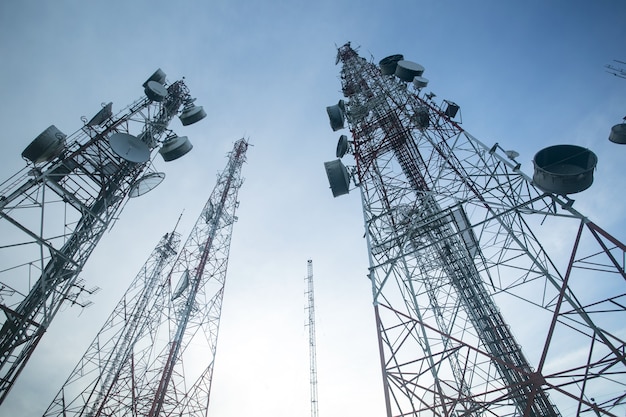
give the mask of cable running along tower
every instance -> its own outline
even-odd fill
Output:
[[[318,417],[317,375],[316,354],[315,320],[314,301],[313,267],[312,260],[307,260],[307,275],[306,282],[307,288],[306,293],[308,318],[306,326],[309,328],[309,348],[310,370],[310,388],[311,410],[311,417]]]
[[[179,137],[167,127],[177,114],[183,125],[193,124],[206,116],[202,107],[196,106],[183,79],[167,84],[165,73],[159,69],[143,85],[146,95],[114,115],[111,102],[106,105],[90,119],[83,118],[84,126],[68,137],[53,125],[37,136],[22,154],[28,165],[0,185],[0,306],[2,313],[0,332],[0,403],[4,400],[61,306],[66,303],[84,306],[83,298],[91,292],[77,277],[102,236],[121,212],[128,198],[142,195],[160,183],[166,174],[154,170],[152,162],[158,151],[166,162],[177,159],[192,148],[187,137]]]
[[[178,235],[172,232],[164,237],[94,340],[44,415],[49,416],[206,416],[210,394],[232,230],[236,220],[237,196],[242,182],[241,171],[248,145],[245,139],[236,140],[225,170],[218,176],[217,183],[177,258],[173,257]]]
[[[570,195],[590,187],[597,158],[590,150],[572,145],[559,145],[540,150],[534,158],[535,171],[532,179],[523,173],[515,151],[505,151],[498,143],[486,145],[461,128],[459,106],[451,101],[434,102],[435,94],[421,92],[429,81],[423,77],[424,67],[393,54],[376,65],[363,59],[349,43],[338,48],[337,63],[341,63],[341,85],[345,100],[327,108],[332,130],[343,130],[346,119],[352,136],[340,135],[336,157],[354,156],[354,165],[345,166],[341,159],[324,163],[334,197],[348,193],[354,181],[361,195],[370,264],[368,275],[372,286],[387,416],[558,416],[562,415],[619,416],[626,411],[626,286],[625,245],[574,209]]]

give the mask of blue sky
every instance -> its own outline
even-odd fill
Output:
[[[168,176],[156,190],[130,202],[92,255],[82,276],[103,290],[92,298],[96,304],[83,312],[69,307],[59,314],[4,405],[3,415],[32,416],[43,412],[163,233],[170,230],[184,209],[179,231],[186,237],[209,194],[235,140],[245,135],[251,142],[240,197],[239,220],[234,229],[210,412],[214,416],[251,414],[278,417],[309,414],[308,357],[304,291],[307,259],[313,259],[316,296],[319,398],[320,416],[361,415],[365,417],[385,415],[369,285],[366,279],[367,260],[358,192],[333,200],[322,165],[333,158],[338,134],[330,129],[325,108],[341,98],[338,66],[334,66],[336,47],[350,40],[364,57],[377,61],[396,52],[424,66],[431,91],[460,105],[464,128],[481,140],[519,151],[523,170],[531,175],[533,154],[545,146],[567,142],[591,148],[600,158],[593,188],[575,197],[577,209],[622,240],[626,240],[625,203],[620,187],[625,171],[626,148],[607,141],[609,129],[626,115],[626,81],[606,73],[603,65],[626,58],[626,4],[621,1],[378,1],[261,2],[220,0],[211,2],[117,1],[104,2],[52,1],[3,2],[0,6],[0,122],[3,127],[0,180],[7,178],[25,165],[19,155],[32,139],[52,123],[69,135],[81,127],[80,116],[92,117],[104,102],[112,101],[115,112],[143,95],[142,82],[160,66],[172,82],[182,77],[209,115],[202,122],[183,128],[178,121],[169,127],[189,137],[195,148],[182,159],[157,166]]]

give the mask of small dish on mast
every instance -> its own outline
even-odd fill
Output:
[[[115,133],[109,137],[109,143],[113,151],[119,156],[130,162],[141,163],[148,161],[150,158],[150,149],[147,144],[143,142],[136,137],[132,135],[124,133]]]
[[[349,193],[350,178],[347,169],[343,164],[339,158],[337,160],[326,162],[324,164],[333,197],[337,197]]]
[[[328,106],[326,108],[332,130],[336,131],[344,128],[345,116],[345,103],[343,100],[339,100],[338,105]]]
[[[341,158],[347,153],[349,146],[349,144],[348,139],[346,135],[341,135],[338,141],[336,152],[336,157]]]
[[[150,172],[137,180],[133,183],[130,189],[129,193],[129,197],[132,198],[140,196],[150,191],[158,186],[163,181],[165,177],[165,173],[161,172]]]
[[[155,81],[159,83],[160,84],[164,85],[166,80],[166,74],[159,68],[144,82],[143,87],[145,88],[150,81]]]
[[[179,158],[183,156],[190,151],[193,147],[187,136],[174,136],[165,140],[159,152],[163,158],[167,162],[172,161]]]
[[[36,163],[45,162],[53,159],[57,156],[64,150],[66,135],[59,130],[55,125],[51,125],[34,139],[24,150],[21,155],[25,158],[36,164]]]
[[[92,117],[92,119],[87,122],[87,126],[94,126],[101,125],[112,116],[112,102],[110,102],[106,105]]]
[[[198,106],[194,105],[192,101],[184,107],[182,112],[179,118],[183,126],[190,125],[199,121],[206,117],[207,115],[202,106]]]
[[[166,88],[161,84],[156,81],[147,81],[144,91],[147,97],[151,100],[156,102],[160,102],[164,100],[167,96],[168,92]]]

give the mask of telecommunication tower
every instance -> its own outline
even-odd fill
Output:
[[[246,157],[248,141],[241,139],[236,141],[225,169],[218,177],[216,185],[178,256],[170,263],[178,236],[175,232],[165,236],[147,262],[152,268],[144,267],[73,371],[44,415],[49,416],[166,416],[174,415],[206,416],[210,394],[232,230],[236,217],[238,191],[242,184],[241,169]]]
[[[346,119],[352,136],[341,135],[336,150],[337,159],[352,154],[355,164],[346,166],[340,159],[324,163],[334,197],[348,193],[354,183],[361,193],[379,347],[387,416],[498,416],[623,415],[626,409],[626,274],[624,270],[626,246],[573,208],[572,195],[592,185],[597,158],[592,151],[575,145],[556,145],[541,150],[535,155],[532,179],[521,171],[516,151],[506,151],[498,144],[486,145],[460,127],[460,107],[451,101],[434,102],[435,94],[422,92],[428,83],[422,66],[399,55],[388,56],[376,64],[363,59],[349,43],[338,48],[337,63],[341,63],[341,83],[344,99],[327,109],[333,131],[345,128]]]
[[[614,143],[621,144],[626,144],[626,115],[622,120],[622,122],[612,126],[611,130],[609,134],[609,140]],[[626,62],[617,60],[613,60],[617,63],[622,65],[618,67],[609,64],[605,66],[607,68],[608,72],[622,79],[626,79]]]
[[[315,320],[314,303],[313,267],[312,260],[307,260],[307,276],[306,280],[307,290],[306,289],[307,305],[308,319],[306,325],[309,330],[309,341],[310,375],[310,388],[311,410],[311,417],[318,417],[317,375],[316,354]]]
[[[105,232],[121,212],[128,198],[141,195],[157,186],[166,175],[153,169],[152,161],[158,152],[167,162],[185,155],[193,147],[186,136],[179,137],[167,127],[177,114],[184,126],[194,123],[207,116],[201,106],[196,106],[188,88],[183,80],[167,83],[165,73],[159,69],[143,84],[145,96],[114,115],[111,102],[106,105],[90,119],[83,118],[84,125],[68,137],[53,124],[33,140],[21,154],[28,165],[0,185],[0,307],[3,313],[0,331],[0,403],[4,400],[62,304],[69,303],[83,305],[83,296],[90,292],[78,277],[88,258]]]

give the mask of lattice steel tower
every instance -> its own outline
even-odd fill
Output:
[[[626,246],[575,210],[570,195],[590,187],[597,159],[591,150],[572,145],[559,145],[540,150],[534,158],[535,169],[532,179],[522,172],[514,151],[505,151],[498,144],[487,146],[464,130],[456,120],[460,107],[451,101],[434,102],[435,95],[421,92],[428,82],[423,76],[424,67],[393,54],[375,65],[359,56],[349,43],[338,48],[337,63],[341,63],[341,87],[346,100],[327,108],[333,130],[341,130],[347,118],[352,138],[342,135],[337,146],[337,158],[352,153],[355,165],[346,167],[340,159],[324,163],[334,196],[347,194],[353,181],[361,193],[385,397],[387,416],[499,416],[624,415],[626,408],[626,276],[624,268]]]
[[[80,361],[44,415],[49,416],[203,416],[207,415],[233,224],[236,220],[237,196],[242,182],[241,169],[246,158],[247,140],[241,139],[236,141],[224,171],[219,175],[215,186],[186,242],[172,265],[174,248],[178,237],[173,233],[165,236]]]
[[[187,137],[179,137],[167,128],[171,120],[178,114],[183,125],[194,123],[207,116],[202,107],[196,106],[185,83],[181,80],[168,84],[165,73],[159,69],[143,84],[146,95],[113,116],[112,103],[107,104],[91,120],[83,119],[84,126],[68,137],[53,125],[35,138],[22,154],[28,165],[0,185],[0,306],[3,312],[0,330],[0,403],[3,401],[64,301],[81,305],[86,290],[78,276],[101,237],[121,211],[129,197],[139,196],[159,184],[166,175],[153,169],[152,160],[158,151],[166,162],[174,160],[188,152],[192,147]]]
[[[309,331],[309,341],[310,389],[311,411],[311,417],[318,417],[317,375],[316,352],[315,320],[314,297],[313,270],[312,260],[307,260],[307,276],[306,281],[307,289],[306,291],[307,305],[306,309],[308,314],[306,325]]]

